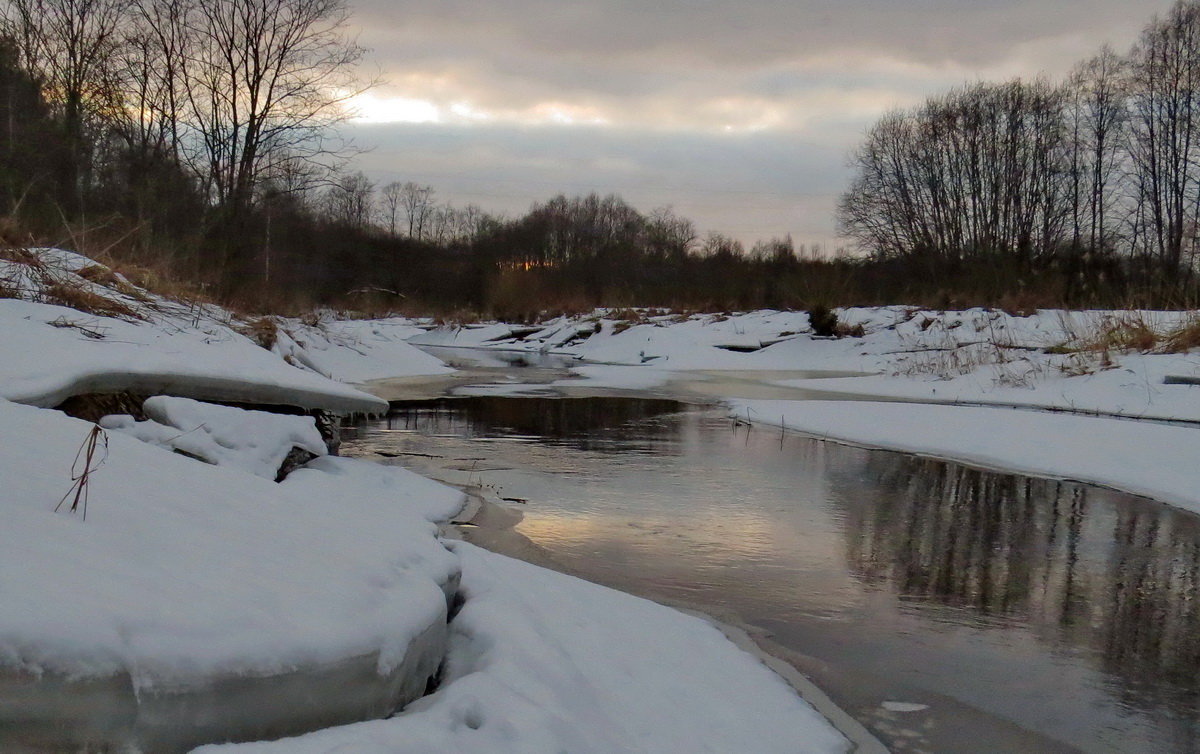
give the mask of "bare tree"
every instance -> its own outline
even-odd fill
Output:
[[[403,191],[401,183],[393,181],[384,186],[381,192],[381,201],[382,219],[390,235],[395,236],[397,232],[397,222],[401,208]]]
[[[329,219],[336,223],[349,227],[362,230],[370,226],[373,212],[374,196],[374,184],[361,172],[339,175],[324,194],[324,208]]]
[[[187,104],[186,124],[192,138],[188,156],[213,201],[236,220],[251,206],[256,189],[275,153],[286,152],[290,158],[316,161],[329,154],[328,129],[344,117],[340,104],[353,93],[352,70],[364,51],[347,37],[347,10],[342,0],[195,0],[182,8],[185,29],[191,38],[191,47],[183,66]]]
[[[1053,253],[1062,240],[1070,209],[1064,179],[1070,143],[1065,130],[1062,91],[1042,81],[1024,82],[1018,80],[1000,84],[975,84],[932,99],[919,109],[889,113],[873,127],[852,159],[856,174],[838,209],[842,230],[868,249],[882,256],[918,255],[949,264],[977,255],[1006,254],[1026,265]]]
[[[1097,55],[1078,66],[1067,83],[1072,144],[1071,167],[1072,218],[1073,234],[1078,246],[1094,251],[1110,251],[1117,233],[1114,213],[1125,155],[1128,118],[1126,102],[1128,88],[1127,63],[1106,44]]]
[[[59,108],[69,157],[60,177],[63,187],[81,202],[85,174],[89,167],[87,128],[94,119],[108,116],[121,104],[114,95],[114,66],[122,42],[119,30],[127,4],[122,0],[9,0],[4,13],[5,32],[17,41],[24,67],[39,83],[50,102]]]
[[[183,108],[186,97],[184,62],[189,54],[192,41],[185,25],[186,9],[191,0],[141,0],[133,5],[132,16],[126,36],[127,42],[123,59],[125,75],[123,81],[130,130],[144,147],[164,149],[177,161],[180,156],[180,131],[184,116]]]
[[[661,258],[681,262],[696,243],[698,236],[696,229],[691,220],[676,215],[670,207],[660,207],[653,210],[647,218],[647,246],[650,253]]]
[[[424,239],[434,207],[433,199],[434,191],[433,187],[425,185],[419,185],[413,182],[406,182],[400,188],[400,203],[406,217],[408,226],[408,237],[420,240]]]
[[[1131,55],[1131,128],[1130,151],[1135,170],[1136,217],[1135,224],[1144,254],[1183,285],[1190,276],[1196,250],[1196,236],[1200,218],[1200,20],[1200,2],[1178,2],[1164,18],[1156,19],[1146,30]]]

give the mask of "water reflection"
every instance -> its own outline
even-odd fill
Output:
[[[898,454],[844,447],[773,431],[732,429],[725,418],[664,400],[489,398],[400,406],[397,414],[348,445],[359,452],[398,451],[455,480],[452,469],[471,469],[471,483],[487,483],[528,501],[521,530],[582,576],[657,598],[714,606],[772,632],[777,643],[811,657],[828,670],[819,679],[842,705],[868,723],[881,699],[923,699],[932,704],[923,741],[929,750],[1061,750],[1064,742],[1088,751],[1194,751],[1200,749],[1200,518],[1150,501],[1069,482],[1031,479]],[[874,729],[896,748],[905,743],[881,723]]]
[[[1122,677],[1120,687],[1142,698],[1193,707],[1200,696],[1200,599],[1200,526],[1197,517],[1162,506],[1075,484],[1018,477],[922,459],[870,453],[862,478],[878,491],[849,508],[845,533],[848,568],[865,583],[897,594],[1033,625],[1043,638],[1096,653],[1104,671]],[[1090,505],[1091,497],[1105,498],[1100,506]]]
[[[676,413],[686,408],[686,404],[671,400],[600,397],[581,399],[485,397],[445,398],[432,401],[400,401],[392,403],[392,411],[381,428],[406,431],[425,435],[451,435],[473,438],[533,439],[583,450],[627,452],[634,450],[650,450],[657,447],[652,438],[642,436],[632,443],[624,425]]]

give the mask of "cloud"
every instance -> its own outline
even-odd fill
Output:
[[[1167,10],[1172,0],[1010,0],[654,0],[440,0],[361,0],[352,7],[364,43],[387,83],[358,103],[367,122],[354,127],[359,143],[378,147],[364,163],[376,173],[431,183],[448,195],[514,211],[558,191],[594,190],[620,193],[640,204],[671,203],[703,225],[745,237],[791,231],[799,237],[833,237],[832,198],[846,184],[845,155],[868,125],[885,110],[914,103],[966,80],[1065,74],[1073,63],[1108,41],[1125,48],[1155,12]]]
[[[702,231],[721,231],[751,243],[754,239],[792,234],[797,241],[831,243],[830,216],[840,185],[844,151],[839,145],[806,142],[789,133],[765,132],[742,134],[677,134],[592,126],[571,128],[494,126],[480,129],[462,124],[357,124],[349,133],[359,143],[375,146],[359,163],[377,185],[409,180],[434,186],[440,199],[460,206],[470,203],[514,217],[526,211],[532,203],[558,194],[617,193],[644,211],[665,205],[696,221]]]

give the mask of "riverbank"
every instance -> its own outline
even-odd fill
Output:
[[[323,730],[276,743],[246,744],[248,749],[523,752],[704,751],[846,752],[849,742],[775,674],[706,622],[659,605],[439,537],[439,529],[464,506],[462,493],[404,470],[330,455],[329,414],[382,413],[387,403],[336,380],[420,375],[443,380],[451,369],[407,344],[405,336],[420,328],[404,323],[246,322],[219,308],[164,300],[77,255],[50,250],[0,260],[7,298],[0,300],[0,476],[6,491],[0,504],[0,748],[13,751],[107,749],[179,752],[205,742],[266,739]]]
[[[1008,476],[896,453],[864,450],[730,422],[723,411],[629,396],[586,399],[477,397],[398,405],[390,419],[367,423],[346,441],[347,452],[404,464],[434,478],[484,488],[524,515],[515,532],[531,539],[566,571],[642,596],[751,624],[781,654],[888,744],[932,751],[1179,751],[1192,719],[1186,705],[1187,679],[1168,675],[1150,683],[1155,668],[1188,667],[1190,606],[1183,589],[1194,570],[1184,556],[1197,540],[1194,517],[1160,504],[1080,485]],[[1137,573],[1156,573],[1153,592]]]
[[[1002,470],[1091,483],[1150,497],[1192,511],[1200,511],[1200,471],[1185,452],[1200,435],[1200,353],[1182,335],[1195,327],[1195,312],[1087,312],[1041,311],[1022,316],[993,310],[931,311],[902,307],[838,310],[844,338],[814,337],[804,312],[755,312],[731,315],[674,315],[647,313],[636,320],[610,319],[606,311],[525,328],[500,324],[430,330],[409,341],[459,347],[463,353],[520,353],[535,363],[538,354],[575,359],[570,375],[541,384],[494,385],[455,388],[462,395],[528,395],[546,391],[566,395],[642,394],[726,403],[735,418],[838,441],[923,454]]]
[[[899,308],[841,312],[861,335],[835,339],[813,337],[803,312],[610,320],[605,313],[530,329],[504,325],[437,330],[429,321],[319,318],[246,322],[213,307],[170,302],[134,288],[88,260],[58,251],[0,269],[29,283],[25,299],[0,299],[0,429],[7,434],[1,475],[14,491],[4,502],[4,598],[19,608],[0,612],[0,663],[7,689],[49,678],[138,691],[87,711],[88,736],[105,735],[112,708],[136,723],[141,698],[211,684],[214,678],[269,679],[372,656],[382,678],[398,668],[405,640],[391,629],[409,620],[408,644],[443,660],[437,692],[414,705],[409,713],[278,745],[319,751],[342,745],[536,751],[566,745],[576,751],[636,750],[645,735],[690,742],[690,750],[770,750],[778,741],[809,740],[815,749],[839,750],[848,744],[775,676],[704,623],[528,570],[470,546],[439,543],[437,526],[460,514],[458,493],[379,466],[326,458],[315,421],[327,413],[382,413],[386,402],[330,378],[371,383],[385,397],[456,394],[664,395],[702,401],[727,400],[735,419],[1055,478],[1081,478],[1194,509],[1200,475],[1185,453],[1196,430],[1143,420],[1192,421],[1200,416],[1187,384],[1166,384],[1165,377],[1200,375],[1195,354],[1110,351],[1092,372],[1088,356],[1063,344],[1077,317],[1042,314],[1026,319],[994,312],[925,313]],[[101,428],[43,407],[90,392],[122,391],[114,404],[82,396],[110,416]],[[157,393],[243,405],[245,421],[189,405],[186,411],[146,410],[148,396]],[[227,734],[241,738],[274,737],[347,720],[311,714],[299,727],[282,725]],[[416,684],[368,714],[382,716],[422,691],[437,667],[424,661]],[[657,704],[638,690],[670,697],[681,677],[689,690],[687,715]],[[91,513],[53,511],[65,491],[70,499],[81,478],[90,497]],[[318,457],[290,475],[277,462],[298,449]],[[927,403],[1019,404],[1061,413]],[[688,675],[662,674],[660,657],[676,657]],[[1144,421],[1066,416],[1063,411],[1101,412]],[[601,634],[580,643],[580,614]],[[412,346],[444,348],[454,367]],[[287,428],[259,435],[284,410]],[[98,463],[74,454],[93,440]],[[416,642],[440,625],[441,639]],[[64,285],[81,307],[59,299]],[[514,695],[531,700],[531,707],[504,701]],[[1187,315],[1163,315],[1164,329]],[[362,503],[341,516],[346,498]],[[340,557],[341,550],[361,551],[358,560]]]

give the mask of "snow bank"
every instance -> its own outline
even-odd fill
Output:
[[[43,407],[55,406],[74,394],[128,390],[143,394],[167,394],[215,401],[287,405],[328,410],[335,413],[378,413],[386,410],[386,403],[351,387],[291,365],[239,333],[232,315],[216,306],[178,302],[152,295],[85,257],[65,251],[49,249],[28,251],[23,262],[0,259],[0,277],[23,298],[0,300],[0,352],[8,357],[0,360],[0,398]],[[97,314],[59,304],[64,301],[76,301]],[[90,278],[110,281],[107,287]]]
[[[404,753],[453,752],[488,754],[621,753],[843,752],[850,744],[786,684],[753,657],[739,650],[710,624],[647,601],[472,547],[458,542],[453,546],[462,561],[466,603],[452,625],[452,639],[442,687],[392,719],[351,725],[275,742],[198,749],[205,754],[228,751],[312,754],[340,751]]]
[[[762,311],[736,315],[649,316],[636,323],[611,318],[608,312],[602,310],[588,317],[558,318],[539,326],[526,327],[498,324],[436,329],[410,338],[410,342],[421,345],[551,353],[571,356],[592,364],[641,365],[674,370],[717,369],[741,369],[755,363],[759,369],[789,368],[789,358],[779,359],[762,351],[747,353],[727,349],[765,348],[808,331],[808,314],[801,312]]]
[[[228,465],[274,481],[280,467],[293,448],[299,448],[319,457],[328,451],[312,417],[275,414],[203,403],[189,399],[157,396],[147,399],[142,407],[149,420],[138,422],[128,415],[107,416],[100,422],[104,428],[123,432],[150,444],[191,455],[216,465]]]
[[[286,360],[302,365],[318,373],[343,382],[360,383],[378,379],[445,374],[454,371],[440,360],[411,345],[407,340],[425,330],[404,317],[378,320],[347,320],[325,319],[315,324],[307,324],[294,320],[281,320],[281,329],[272,350]]]
[[[762,374],[762,380],[778,386],[816,392],[929,402],[1038,407],[1143,418],[1200,420],[1200,388],[1163,384],[1166,376],[1200,377],[1200,352],[1169,354],[1112,348],[1088,351],[1088,342],[1124,325],[1165,333],[1191,320],[1195,313],[1142,311],[1042,311],[1023,316],[982,308],[946,312],[895,306],[837,310],[844,329],[861,335],[836,339],[812,337],[806,312],[761,311],[731,315],[647,315],[636,321],[614,321],[605,310],[585,317],[559,318],[534,328],[495,324],[420,333],[410,341],[481,349],[550,353],[573,357],[586,363],[573,369],[582,379],[564,384],[588,388],[647,389],[668,384],[679,372],[728,371]],[[825,372],[821,377],[770,373]],[[836,372],[859,373],[857,377],[833,377]]]
[[[0,353],[12,355],[0,361],[0,397],[11,401],[46,407],[57,405],[74,394],[128,390],[145,394],[170,394],[209,400],[321,408],[338,413],[373,413],[385,411],[387,403],[352,388],[291,366],[228,327],[210,322],[175,329],[164,325],[88,315],[65,307],[14,300],[0,300]]]
[[[407,643],[445,615],[444,585],[457,574],[457,560],[438,543],[427,513],[441,519],[463,500],[460,493],[444,488],[430,504],[431,483],[400,471],[332,457],[278,485],[229,467],[207,465],[115,433],[109,435],[106,461],[90,478],[87,517],[53,509],[70,486],[72,461],[92,425],[51,412],[0,401],[0,479],[5,480],[0,501],[0,590],[0,667],[35,677],[46,672],[78,679],[128,673],[137,690],[190,686],[218,676],[274,674],[305,666],[375,653],[382,670],[402,659]]]
[[[1195,461],[1198,432],[1195,428],[1121,419],[1065,415],[1026,410],[857,401],[795,401],[731,400],[731,415],[816,436],[870,446],[928,455],[1020,473],[1099,484],[1142,495],[1200,514],[1200,468]]]

